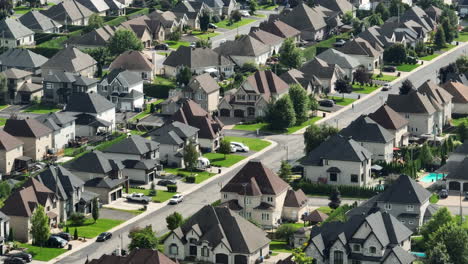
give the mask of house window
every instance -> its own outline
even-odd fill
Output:
[[[201,251],[201,255],[204,257],[209,257],[209,251],[208,247],[204,246]]]
[[[237,95],[237,100],[245,100],[245,95],[239,94],[241,95]]]
[[[401,220],[401,223],[405,224],[406,223],[405,220]]]
[[[246,218],[251,218],[251,212],[246,212],[246,216],[245,214]]]
[[[410,220],[408,223],[411,225],[415,224],[414,223],[414,222]]]
[[[360,252],[361,250],[361,246],[359,244],[355,244],[354,246],[353,244],[353,251],[356,252]]]
[[[369,252],[372,254],[375,254],[376,252],[376,247],[372,246],[369,248]]]
[[[246,205],[247,204],[251,204],[251,200],[248,196],[245,200]]]
[[[175,244],[171,244],[169,248],[170,254],[171,255],[178,255],[178,246]]]
[[[332,263],[337,264],[342,264],[344,263],[343,256],[344,255],[342,251],[334,251],[334,262]]]
[[[262,220],[269,220],[269,214],[267,213],[262,213]]]
[[[409,114],[405,114],[405,118],[408,119],[409,119]]]
[[[53,208],[55,209],[57,206],[57,202],[55,200],[53,203]]]
[[[225,194],[223,195],[224,199],[227,199],[229,197],[227,196],[229,195]]]
[[[324,159],[323,161],[324,165],[329,165],[328,160]]]
[[[190,238],[189,241],[191,244],[196,244],[197,243],[197,239],[193,238]]]
[[[337,180],[337,173],[330,173],[330,181],[336,182]]]
[[[414,211],[414,205],[408,205],[407,204],[406,211],[410,211],[410,212]]]
[[[267,197],[267,201],[269,202],[273,202],[273,197]]]
[[[50,211],[50,206],[47,206],[46,209],[46,211]]]
[[[391,210],[392,209],[392,205],[390,204],[385,204],[384,206],[385,210]]]
[[[351,182],[358,182],[358,175],[354,174],[351,174]]]

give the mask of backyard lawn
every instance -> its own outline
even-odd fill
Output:
[[[454,39],[456,40],[455,41],[463,42],[467,42],[468,40],[468,32],[460,32],[458,37]]]
[[[209,39],[216,36],[220,34],[221,33],[211,32],[206,32],[196,31],[192,31],[192,35],[198,38],[203,40],[208,39]]]
[[[406,72],[410,72],[420,66],[422,65],[419,64],[403,64],[396,66],[396,67],[398,71]]]
[[[232,29],[234,29],[238,27],[246,25],[255,21],[256,21],[255,19],[243,18],[243,19],[237,22],[231,24],[229,21],[230,20],[224,20],[217,23],[215,23],[215,25],[221,28]]]
[[[359,84],[354,84],[352,85],[353,89],[353,92],[363,94],[369,94],[376,90],[379,87],[372,86],[368,86],[364,85],[362,86]]]
[[[286,241],[271,240],[273,241],[270,242],[270,250],[274,252],[291,253],[292,253],[292,251],[288,246]]]
[[[378,80],[383,81],[390,82],[398,78],[397,76],[387,75],[382,74],[380,77],[378,74],[373,74],[371,78],[374,80]]]
[[[188,46],[186,47],[190,46],[190,42],[184,41],[176,41],[166,40],[165,43],[168,44],[171,49],[175,49],[176,50],[181,46]]]
[[[267,130],[269,124],[268,123],[260,122],[261,123],[245,124],[238,124],[233,127],[234,130],[238,130],[253,131],[257,131],[257,129],[263,131]]]
[[[425,61],[430,61],[435,58],[439,56],[441,54],[434,53],[434,54],[425,56],[423,57],[418,58]]]
[[[430,198],[429,200],[431,204],[435,204],[439,201],[439,197],[438,194],[434,193],[433,193]]]
[[[129,193],[143,193],[144,195],[152,197],[153,202],[161,203],[166,201],[170,199],[173,195],[177,194],[176,193],[163,190],[156,190],[156,196],[151,196],[149,195],[150,189],[149,189],[129,188]]]
[[[99,235],[100,233],[105,232],[120,224],[124,222],[125,221],[120,220],[108,219],[102,218],[104,219],[98,219],[95,223],[93,219],[86,219],[85,223],[81,226],[75,226],[78,230],[78,236],[81,237],[89,238],[93,238]],[[75,228],[72,224],[68,221],[70,232],[74,232]]]
[[[268,10],[273,10],[278,7],[278,5],[274,5],[264,4],[265,5],[261,5],[260,4],[259,9]]]
[[[48,261],[62,254],[67,251],[67,249],[59,248],[51,248],[35,246],[30,244],[22,243],[20,243],[20,247],[27,248],[27,252],[33,256],[33,260],[42,261]]]
[[[239,155],[233,154],[229,154],[225,155],[220,153],[207,153],[203,155],[203,156],[209,159],[212,166],[221,167],[229,167],[246,158],[247,157]]]
[[[316,209],[321,212],[329,215],[329,214],[334,210],[327,206],[323,206]]]
[[[178,168],[164,168],[164,171],[171,174],[178,175],[189,176],[193,174],[197,176],[196,177],[195,183],[200,183],[206,180],[215,175],[215,173],[211,173],[206,171],[196,171],[190,172],[189,170]]]
[[[454,126],[458,126],[462,123],[466,123],[464,124],[468,125],[468,117],[464,117],[462,118],[456,118],[455,120],[455,118],[451,120],[452,125]]]
[[[305,60],[309,60],[315,57],[317,48],[320,47],[330,48],[333,47],[333,43],[335,43],[338,37],[339,38],[343,39],[347,39],[350,37],[349,33],[343,33],[343,34],[336,36],[334,36],[325,40],[323,40],[315,44],[305,48],[303,51],[303,56],[307,59]]]
[[[33,8],[25,6],[18,6],[13,9],[15,13],[15,14],[22,15],[27,13],[32,10],[33,10]],[[34,8],[34,10],[44,10],[44,8]]]
[[[57,108],[55,106],[40,104],[35,104],[23,110],[23,112],[41,114],[45,114],[62,110],[63,109]]]
[[[270,142],[263,140],[255,138],[239,137],[238,137],[227,136],[223,138],[229,141],[233,141],[242,143],[249,147],[250,150],[253,151],[259,151],[265,148],[271,144]]]
[[[150,104],[148,104],[146,105],[146,109],[133,117],[129,120],[143,119],[142,118],[150,114],[151,106],[152,105],[156,105],[164,101],[164,99],[160,99],[155,102]]]
[[[351,104],[356,101],[356,99],[346,98],[334,96],[329,96],[330,99],[334,100],[337,105],[346,106],[350,104]]]

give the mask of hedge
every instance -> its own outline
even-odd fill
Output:
[[[173,193],[177,192],[177,185],[167,185],[167,191],[170,192],[175,192]]]
[[[196,177],[194,176],[186,176],[185,179],[186,182],[189,183],[195,183],[196,179]]]
[[[328,196],[333,191],[336,186],[340,192],[342,196],[346,197],[357,198],[369,198],[383,191],[383,188],[371,187],[365,187],[342,185],[331,185],[301,181],[293,185],[294,189],[302,189],[305,194],[312,195],[321,195]]]
[[[151,84],[144,84],[143,90],[144,88],[144,94],[151,97],[156,98],[168,98],[169,92],[169,90],[175,88],[171,85]]]
[[[36,45],[38,45],[42,43],[46,42],[54,38],[59,37],[64,35],[53,33],[35,33],[35,39]]]
[[[347,219],[346,213],[355,207],[355,205],[350,205],[347,204],[343,205],[334,210],[324,222],[324,223],[329,222],[333,222],[338,221],[345,222]]]

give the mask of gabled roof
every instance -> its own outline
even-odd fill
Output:
[[[305,30],[309,30],[316,31],[325,28],[327,25],[325,19],[324,20],[325,15],[321,11],[316,8],[312,8],[304,3],[300,3],[295,7],[287,14],[279,17],[280,20],[292,27],[297,29],[301,31]]]
[[[316,85],[320,86],[322,84],[320,80],[317,77],[313,76],[309,76],[309,78],[306,78],[305,74],[299,70],[295,69],[292,69],[280,75],[280,78],[290,85],[293,84],[300,84],[305,90],[310,85],[308,84]]]
[[[452,102],[455,103],[465,104],[468,103],[468,86],[465,85],[459,82],[454,82],[450,81],[441,85],[441,87],[451,95],[452,95]]]
[[[124,87],[130,87],[143,82],[143,80],[140,75],[134,72],[127,70],[119,68],[120,69],[113,69],[107,74],[103,77],[100,83],[102,85],[109,85],[116,81],[122,85]]]
[[[14,68],[10,68],[0,73],[3,75],[7,78],[10,79],[20,79],[29,76],[33,75],[32,74],[31,72],[18,69]]]
[[[321,79],[332,79],[335,75],[338,79],[345,75],[344,71],[339,65],[335,64],[330,64],[317,57],[316,57],[311,60],[303,64],[299,70],[304,73],[306,78],[312,80],[314,76]]]
[[[63,25],[58,22],[51,19],[40,12],[38,11],[34,11],[34,10],[22,15],[19,19],[19,21],[26,27],[34,31],[46,31],[51,30],[62,27],[62,26]]]
[[[3,150],[7,151],[7,152],[20,146],[24,146],[24,142],[11,135],[3,130],[0,130],[0,149]]]
[[[42,66],[48,59],[41,55],[35,53],[27,49],[16,48],[14,49],[9,49],[0,55],[0,64],[6,66],[10,67],[25,68],[37,68]]]
[[[111,26],[107,25],[103,25],[105,26],[95,29],[94,29],[87,33],[78,37],[73,37],[67,42],[70,44],[74,45],[97,46],[103,46],[107,45],[110,39],[115,33],[117,29],[118,28]]]
[[[431,192],[428,191],[413,179],[406,175],[400,175],[398,179],[383,192],[379,194],[376,200],[378,202],[387,203],[394,204],[392,203],[401,204],[424,204],[431,197]]]
[[[366,40],[362,38],[359,37],[352,40],[347,41],[344,46],[338,49],[340,51],[346,54],[355,55],[362,55],[372,57],[377,57],[381,55],[383,51],[383,49],[379,46],[373,46]]]
[[[11,119],[11,118],[6,121],[6,123],[4,127],[4,131],[16,137],[28,137],[39,138],[51,134],[52,130],[38,121],[34,119],[29,118],[23,119]]]
[[[437,108],[438,105],[443,106],[451,102],[453,96],[445,90],[430,80],[425,82],[418,88],[418,92],[422,93],[428,96],[434,106]]]
[[[255,160],[248,162],[228,183],[223,186],[220,192],[233,192],[242,195],[256,196],[259,195],[279,195],[288,189],[289,185],[285,182],[270,169],[265,166],[262,162]],[[302,198],[299,192],[298,194],[299,202],[302,202]],[[245,194],[244,191],[244,183],[245,185]]]
[[[83,187],[84,183],[85,182],[65,168],[59,165],[58,166],[50,165],[47,169],[38,174],[35,179],[43,184],[51,190],[63,200],[67,200],[71,198],[77,190]]]
[[[468,180],[468,157],[465,157],[462,162],[460,162],[454,170],[449,172],[449,173],[446,178],[448,179],[467,180]]]
[[[164,144],[178,145],[184,143],[186,139],[192,137],[198,133],[199,129],[181,122],[176,121],[165,124],[161,127],[154,130],[149,133],[153,138],[157,142]]]
[[[75,120],[76,120],[76,117],[70,115],[62,112],[55,112],[53,113],[52,113],[41,115],[35,118],[37,120],[51,129],[55,131],[55,130],[59,130],[65,126],[65,125],[70,124]]]
[[[154,66],[152,62],[148,59],[146,55],[139,51],[126,51],[118,56],[110,65],[109,68],[111,70],[120,68],[132,71],[147,71],[149,72],[153,70]]]
[[[135,263],[142,264],[174,264],[179,263],[173,261],[162,253],[157,250],[147,249],[134,249],[129,255],[125,256],[103,255],[97,259],[93,259],[87,264],[137,264]]]
[[[108,5],[102,0],[75,0],[80,3],[87,8],[93,12],[98,13],[104,12],[110,9]]]
[[[300,208],[306,205],[308,200],[308,199],[304,192],[300,189],[296,191],[289,189],[286,196],[284,203],[284,206],[287,207],[291,207]]]
[[[247,35],[243,35],[237,39],[232,41],[228,41],[216,48],[214,50],[222,55],[227,56],[248,56],[257,57],[265,54],[269,52],[270,48],[266,45],[251,36]]]
[[[369,114],[369,117],[377,123],[386,129],[393,130],[397,130],[403,127],[408,125],[409,121],[395,111],[386,104],[382,106],[373,113]]]
[[[467,156],[468,156],[468,140],[466,140],[462,143],[464,144],[459,145],[453,152],[453,153],[464,154]]]
[[[285,23],[280,20],[277,19],[273,21],[265,22],[261,23],[259,26],[260,29],[271,33],[282,38],[289,38],[299,36],[301,32],[293,27]]]
[[[193,77],[187,86],[194,91],[195,91],[200,88],[201,89],[206,93],[209,94],[213,92],[221,90],[220,89],[220,87],[215,79],[208,73],[203,73],[205,74],[198,75]]]
[[[317,58],[322,60],[328,63],[329,64],[335,64],[339,65],[342,69],[354,69],[361,65],[361,63],[356,59],[355,58],[336,50],[331,48],[330,48],[317,55]]]
[[[65,111],[70,112],[95,113],[101,113],[113,108],[115,108],[115,105],[102,96],[96,93],[74,93],[70,95],[69,101],[65,108]]]
[[[131,154],[134,155],[142,155],[159,149],[159,143],[142,137],[138,135],[132,135],[119,142],[114,144],[103,150],[104,152],[109,153]]]
[[[95,150],[85,154],[65,165],[69,170],[76,171],[92,173],[106,174],[112,171],[118,171],[124,168],[124,165],[118,160],[114,160],[110,158],[105,154],[100,151]]]
[[[194,48],[181,46],[175,51],[170,53],[170,54],[166,59],[163,64],[174,67],[179,67],[183,65],[193,69],[196,68],[211,67],[215,67],[225,65],[232,65],[233,63],[228,59],[209,48]]]
[[[48,10],[40,11],[50,18],[56,20],[60,21],[64,21],[66,16],[67,21],[72,21],[89,18],[93,13],[93,12],[81,4],[74,0],[65,0],[53,6],[51,6]]]
[[[62,49],[46,62],[41,66],[44,68],[60,69],[60,71],[75,72],[79,72],[88,68],[92,67],[98,63],[89,55],[72,46],[69,46],[63,49]]]
[[[180,227],[172,232],[182,235],[183,239],[182,244],[189,242],[184,238],[190,231],[195,230],[200,233],[200,241],[207,241],[211,247],[215,248],[222,243],[227,247],[228,251],[235,253],[246,254],[251,254],[256,252],[270,243],[270,240],[266,237],[266,233],[262,230],[242,217],[237,213],[232,211],[225,207],[214,207],[210,205],[206,205],[192,216]]]
[[[322,166],[322,159],[328,160],[343,161],[360,162],[371,159],[372,154],[358,143],[352,139],[349,139],[343,136],[338,134],[330,137],[309,153],[306,156],[302,161],[301,164],[305,165]]]
[[[416,91],[413,91],[406,95],[401,95],[389,94],[387,101],[388,106],[394,110],[399,113],[420,113],[433,114],[436,110],[431,102],[427,96],[420,93]]]
[[[315,3],[321,6],[323,6],[333,11],[338,12],[342,14],[347,13],[345,12],[353,11],[353,6],[351,2],[346,0],[315,0]]]
[[[365,115],[362,115],[353,121],[345,128],[340,131],[340,134],[346,137],[351,138],[356,141],[361,142],[383,143],[385,144],[394,140],[394,136],[383,127],[381,126],[369,117]]]
[[[32,35],[34,35],[34,32],[22,24],[17,20],[9,18],[5,18],[7,19],[2,19],[0,22],[0,32],[4,32],[3,33],[4,38],[15,39],[23,38]]]
[[[243,89],[248,93],[251,92],[264,95],[267,99],[274,95],[280,95],[287,92],[289,89],[289,85],[274,73],[270,70],[266,70],[264,71],[258,71],[248,77],[247,78],[242,85]]]
[[[249,35],[253,37],[261,42],[266,45],[270,46],[274,46],[280,44],[284,41],[284,38],[278,36],[264,30],[256,28],[251,28]]]

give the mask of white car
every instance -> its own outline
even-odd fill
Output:
[[[177,194],[175,195],[169,200],[169,204],[177,204],[182,202],[183,200],[183,195],[181,194]]]
[[[241,16],[245,17],[249,17],[250,15],[250,13],[246,10],[239,10],[239,12],[241,15]]]
[[[208,158],[204,157],[200,157],[196,160],[198,161],[197,164],[197,168],[199,169],[203,169],[201,170],[208,168],[210,166],[210,162]]]
[[[235,146],[235,148],[236,148],[238,152],[248,152],[250,151],[249,147],[243,144],[244,143],[236,142],[231,142],[231,146]]]
[[[385,83],[382,88],[382,91],[389,91],[390,89],[390,84],[389,83]]]

